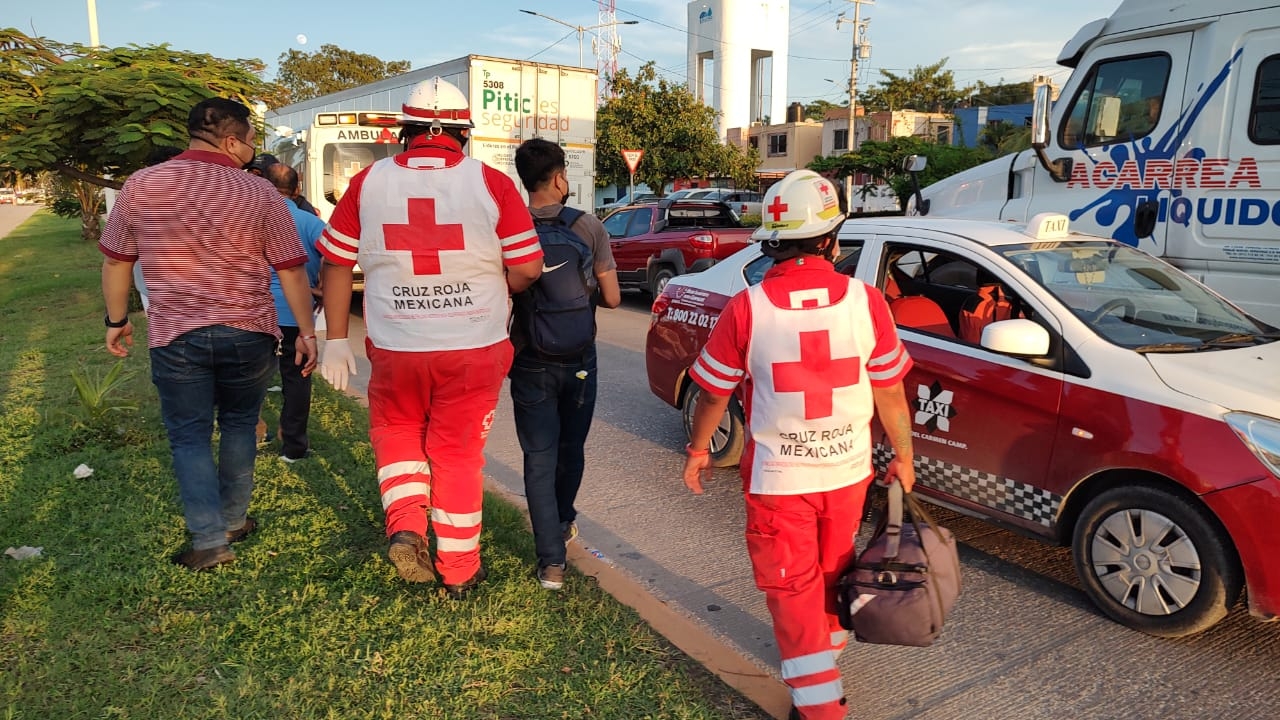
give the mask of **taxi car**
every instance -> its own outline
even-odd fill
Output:
[[[916,364],[904,382],[913,405],[917,491],[933,503],[1070,548],[1082,586],[1103,612],[1124,626],[1168,638],[1202,631],[1224,617],[1246,588],[1251,614],[1270,621],[1280,613],[1280,418],[1280,335],[1174,267],[1126,244],[1070,232],[1066,216],[1045,214],[1025,224],[901,217],[845,221],[836,268],[885,292],[901,336]],[[687,433],[699,390],[687,373],[730,296],[761,280],[772,263],[754,244],[700,274],[674,278],[654,303],[645,353],[651,391],[682,412]],[[742,405],[734,398],[711,443],[717,466],[736,464],[745,439]],[[882,470],[890,449],[877,444],[873,454]]]

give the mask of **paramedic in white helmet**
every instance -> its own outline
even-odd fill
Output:
[[[772,186],[764,197],[762,225],[752,236],[774,263],[760,283],[735,295],[727,304],[690,374],[702,389],[696,408],[684,471],[684,484],[699,495],[710,471],[709,442],[735,390],[742,384],[749,438],[740,465],[746,500],[746,541],[757,586],[765,593],[781,658],[781,674],[792,693],[791,719],[834,720],[845,717],[844,691],[836,660],[849,638],[836,617],[836,583],[851,560],[866,492],[873,475],[871,421],[877,413],[896,453],[887,470],[908,492],[914,483],[911,419],[902,382],[912,363],[899,337],[882,293],[835,270],[831,261],[838,256],[837,232],[845,216],[834,184],[810,170],[799,170]]]
[[[466,95],[438,76],[415,85],[403,105],[400,121],[404,153],[377,161],[354,176],[332,215],[318,246],[326,259],[322,282],[327,331],[319,372],[337,389],[344,389],[357,366],[347,339],[354,264],[364,270],[365,349],[372,368],[368,388],[371,441],[389,541],[388,557],[402,579],[424,583],[438,576],[449,596],[460,600],[486,578],[480,557],[483,448],[513,352],[508,336],[509,295],[523,291],[542,273],[542,253],[529,212],[513,181],[503,173],[463,154],[472,125]],[[426,542],[429,522],[437,538],[434,566]]]

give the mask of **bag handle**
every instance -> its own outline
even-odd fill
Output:
[[[883,557],[885,561],[896,560],[899,554],[901,534],[903,519],[904,492],[900,482],[895,481],[888,486],[888,495],[887,518],[884,529],[886,540],[885,551]]]
[[[926,528],[932,529],[939,540],[945,542],[945,539],[932,516],[921,502],[911,493],[904,491],[900,481],[896,479],[887,486],[888,492],[887,514],[883,530],[886,537],[885,553],[883,557],[886,562],[896,560],[898,556],[904,515],[904,506],[910,512],[911,521],[919,536],[923,536]],[[887,443],[887,432],[882,437],[881,443]],[[924,527],[921,526],[921,519],[924,523]],[[929,559],[926,550],[925,557]]]

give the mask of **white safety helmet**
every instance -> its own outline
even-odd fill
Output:
[[[838,227],[845,218],[841,210],[836,188],[832,182],[808,169],[794,171],[768,189],[762,203],[762,223],[752,235],[753,241],[797,241],[823,236]]]
[[[411,90],[407,99],[403,104],[399,121],[399,125],[429,125],[474,128],[466,95],[455,86],[438,76],[437,76],[420,82]]]

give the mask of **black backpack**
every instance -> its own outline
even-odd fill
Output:
[[[554,358],[574,358],[586,351],[594,341],[596,329],[589,279],[592,271],[592,256],[590,248],[570,227],[584,214],[581,210],[565,207],[555,218],[535,218],[535,227],[543,252],[543,272],[540,278],[525,291],[515,297],[515,317],[530,348],[539,355]]]

